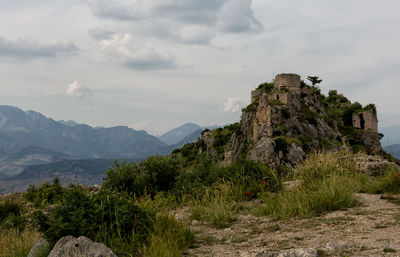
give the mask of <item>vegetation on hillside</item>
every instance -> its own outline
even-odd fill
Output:
[[[29,248],[41,234],[53,244],[60,238],[67,235],[79,236],[84,235],[96,241],[103,242],[120,256],[161,256],[181,256],[186,250],[194,245],[196,240],[195,236],[189,229],[188,225],[191,220],[197,220],[208,226],[219,228],[226,228],[236,221],[238,214],[246,212],[269,216],[274,219],[296,217],[309,217],[355,206],[358,202],[354,192],[380,193],[385,192],[396,193],[400,192],[400,176],[393,170],[387,170],[383,176],[373,178],[360,173],[352,160],[354,156],[350,153],[311,154],[305,162],[299,165],[295,174],[282,172],[282,168],[272,169],[266,166],[248,161],[239,162],[227,167],[222,167],[203,157],[198,157],[196,161],[185,167],[187,160],[180,151],[168,157],[157,156],[151,157],[140,163],[117,163],[109,170],[104,184],[101,189],[91,189],[75,186],[62,187],[57,180],[50,184],[45,184],[39,187],[32,186],[23,196],[16,199],[0,200],[1,238],[0,245],[13,240],[13,248],[0,250],[0,256],[23,256]],[[188,213],[187,218],[178,220],[170,213],[187,207]],[[294,188],[283,188],[281,181],[294,180],[300,181]],[[246,208],[246,203],[255,199],[260,199],[253,209]]]

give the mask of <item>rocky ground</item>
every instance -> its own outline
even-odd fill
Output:
[[[324,216],[305,219],[293,219],[281,221],[273,221],[266,217],[257,217],[250,214],[239,216],[237,221],[229,228],[220,230],[211,228],[193,220],[190,227],[197,235],[198,241],[196,247],[188,251],[187,256],[211,256],[230,257],[234,256],[247,257],[299,256],[400,256],[400,207],[384,199],[380,195],[358,194],[361,205],[344,211],[335,211]]]

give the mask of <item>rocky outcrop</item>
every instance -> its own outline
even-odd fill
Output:
[[[400,167],[394,163],[387,160],[380,156],[375,156],[363,154],[359,154],[354,160],[357,168],[366,175],[373,176],[383,175],[386,171],[390,169],[396,170]]]
[[[203,139],[205,143],[205,152],[213,159],[217,159],[223,166],[234,162],[243,156],[248,159],[270,165],[285,165],[293,167],[304,159],[307,153],[329,150],[351,149],[355,152],[363,149],[369,154],[378,155],[382,153],[379,134],[377,132],[377,116],[375,106],[371,104],[364,108],[358,103],[353,104],[346,98],[335,91],[331,91],[328,97],[321,94],[318,88],[304,84],[298,74],[278,74],[273,83],[263,83],[255,90],[251,92],[251,104],[243,109],[241,120],[238,126],[239,130],[231,132],[224,129],[203,133]],[[232,135],[221,149],[221,140],[227,134]],[[218,143],[214,143],[218,136]]]
[[[67,236],[60,239],[56,244],[48,257],[66,257],[64,256],[73,257],[83,257],[81,256],[90,257],[117,257],[117,255],[104,245],[100,243],[96,243],[92,241],[88,238],[83,236],[76,238],[72,236]]]

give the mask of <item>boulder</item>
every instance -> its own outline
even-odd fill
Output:
[[[88,238],[83,236],[76,238],[72,236],[67,236],[60,239],[56,244],[48,257],[83,257],[81,256],[90,257],[116,257],[118,256],[114,253],[102,243],[97,243],[92,241]]]
[[[276,157],[274,147],[275,149],[275,144],[274,140],[268,137],[264,137],[255,144],[249,155],[249,159],[254,161],[258,161],[263,163],[266,164],[272,164],[276,163]]]
[[[289,150],[287,157],[287,158],[290,163],[290,164],[294,166],[300,162],[304,159],[306,155],[302,148],[298,146],[295,145],[297,144],[292,144],[290,149]]]
[[[27,257],[34,257],[43,256],[43,253],[48,251],[50,246],[50,245],[47,240],[46,240],[42,238],[38,240],[31,249]]]

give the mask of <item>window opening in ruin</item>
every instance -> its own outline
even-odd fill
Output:
[[[277,98],[278,101],[280,99],[279,94],[278,94],[276,98]]]
[[[363,129],[365,128],[365,122],[362,112],[360,115],[359,113],[360,123],[360,128]]]

